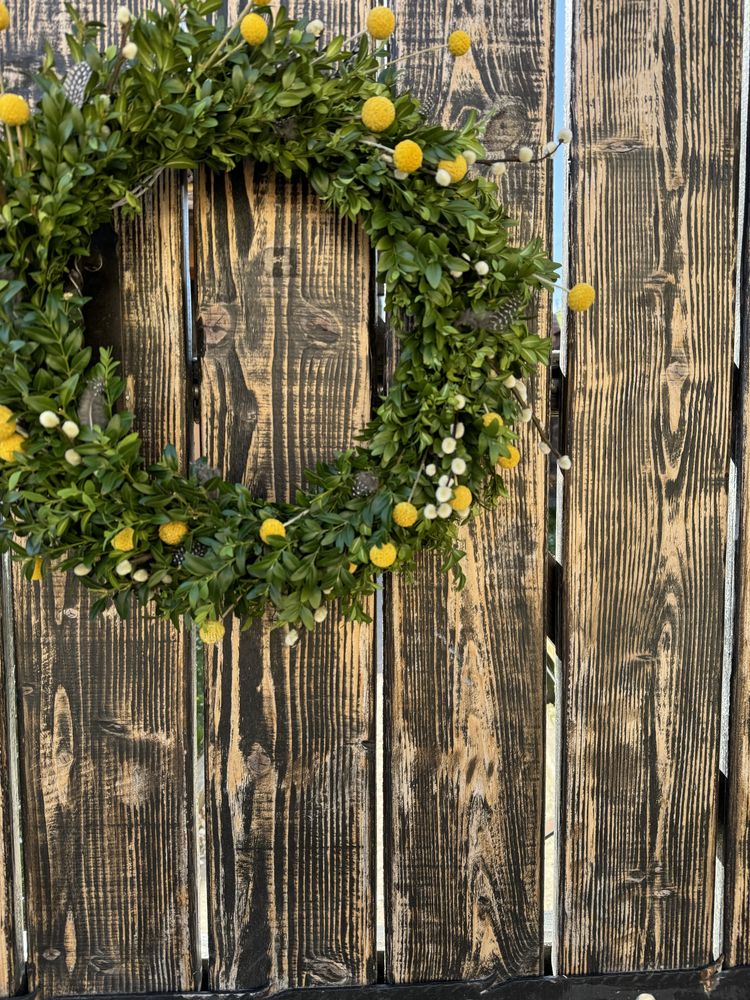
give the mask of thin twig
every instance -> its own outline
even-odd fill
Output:
[[[152,175],[137,188],[129,193],[134,197],[139,199],[151,189],[161,175],[166,170],[166,166],[162,166],[152,173]],[[117,208],[122,207],[127,204],[127,196],[117,201],[112,207]]]

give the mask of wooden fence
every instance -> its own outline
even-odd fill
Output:
[[[590,280],[600,293],[594,311],[565,325],[561,355],[563,442],[575,461],[559,496],[557,561],[547,554],[548,469],[529,433],[508,502],[467,529],[467,590],[457,595],[429,558],[410,585],[397,578],[386,588],[375,626],[342,624],[336,613],[292,651],[268,628],[233,629],[204,665],[209,959],[203,971],[199,955],[195,738],[196,658],[192,637],[145,618],[89,620],[87,598],[72,578],[30,584],[6,567],[2,619],[4,685],[0,689],[0,995],[38,990],[47,995],[280,991],[288,988],[341,987],[457,981],[465,985],[366,989],[427,997],[531,996],[748,996],[747,970],[750,960],[750,488],[746,484],[750,435],[750,294],[741,295],[739,369],[735,362],[737,281],[750,288],[748,254],[742,263],[743,14],[735,0],[569,0],[569,112],[577,139],[569,161],[569,280]],[[249,166],[222,177],[200,172],[193,180],[191,269],[185,176],[163,176],[139,218],[100,235],[101,269],[89,275],[89,327],[96,342],[115,344],[128,378],[128,397],[153,448],[173,440],[184,463],[195,453],[258,491],[289,498],[305,467],[351,442],[382,385],[392,345],[376,320],[370,251],[361,231],[329,214],[306,187]],[[448,22],[471,32],[472,54],[458,62],[436,50],[408,62],[402,76],[436,118],[455,123],[471,108],[496,110],[486,141],[493,153],[544,143],[554,132],[555,10],[554,0],[395,0],[397,54],[439,44]],[[557,646],[558,786],[554,969],[568,981],[543,979],[546,636]],[[16,0],[13,31],[1,40],[5,84],[26,88],[44,36],[62,50],[66,19],[59,0]],[[552,235],[550,163],[510,171],[500,190],[520,218],[520,238]],[[370,2],[294,0],[291,11],[322,17],[328,33],[358,31]],[[384,813],[376,805],[376,675],[381,647],[384,676]],[[378,962],[376,842],[384,840],[385,954]],[[731,668],[729,767],[721,769],[722,683]],[[84,0],[82,12],[113,23],[116,0]],[[546,420],[550,380],[543,372],[532,387],[536,410]],[[737,466],[736,536],[727,543],[732,461]]]

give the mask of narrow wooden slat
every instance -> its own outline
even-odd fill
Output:
[[[30,584],[14,572],[15,642],[20,709],[21,779],[30,985],[49,994],[188,989],[196,986],[192,770],[193,754],[192,668],[186,636],[137,612],[126,625],[109,615],[90,621],[88,600],[75,580],[54,575],[40,584]],[[171,441],[186,460],[187,422],[181,242],[181,187],[178,177],[165,177],[146,202],[143,218],[119,226],[119,265],[112,238],[104,248],[104,269],[87,290],[103,296],[87,309],[92,341],[114,345],[128,383],[128,404],[135,408],[149,453],[154,457]],[[58,3],[32,1],[14,4],[8,44],[14,61],[8,77],[22,83],[25,70],[34,65],[42,33],[61,51],[66,18]],[[116,2],[82,5],[83,13],[114,23]]]
[[[576,0],[573,25],[572,114],[578,137],[572,161],[571,280],[590,280],[600,291],[594,311],[568,323],[568,447],[574,463],[565,491],[564,638],[562,654],[559,927],[558,970],[564,974],[701,965],[711,958],[724,583],[733,345],[736,187],[740,83],[741,10],[731,0],[637,3],[614,0]]]
[[[742,297],[742,349],[738,452],[737,513],[739,542],[736,549],[735,566],[736,600],[730,722],[728,789],[729,810],[725,841],[726,865],[724,889],[724,949],[728,965],[750,965],[750,349],[750,216],[748,194],[748,162],[745,162],[745,225],[741,279]]]
[[[387,975],[391,981],[469,979],[495,972],[500,977],[539,973],[541,958],[541,837],[543,820],[544,592],[546,537],[545,463],[530,434],[522,435],[523,462],[509,478],[510,496],[495,513],[484,515],[465,532],[467,587],[462,593],[452,592],[435,559],[424,559],[413,582],[395,579],[385,598],[386,808]],[[491,154],[548,139],[552,124],[551,89],[553,3],[522,0],[451,4],[449,10],[437,0],[421,0],[397,5],[396,55],[443,43],[451,27],[464,27],[472,37],[471,54],[457,62],[444,51],[406,61],[401,79],[423,100],[432,118],[458,124],[469,109],[499,109],[486,137]],[[502,197],[521,218],[518,240],[549,233],[550,173],[547,167],[514,169],[501,188]],[[545,421],[547,380],[542,373],[532,391],[537,415]],[[541,330],[549,320],[546,310],[538,317]]]
[[[235,621],[220,652],[207,656],[206,709],[209,897],[211,945],[210,980],[215,989],[363,983],[374,979],[373,702],[373,628],[342,623],[337,611],[290,652],[280,632],[261,625],[241,634]],[[248,165],[223,179],[201,174],[196,193],[198,311],[205,324],[206,344],[202,396],[203,452],[229,476],[262,494],[291,500],[306,468],[350,444],[369,413],[370,388],[368,364],[369,250],[363,234],[323,209],[305,185],[286,183]],[[351,32],[360,21],[356,5],[346,4],[324,11],[328,32]]]

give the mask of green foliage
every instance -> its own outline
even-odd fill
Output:
[[[130,23],[118,44],[99,51],[99,26],[83,22],[74,11],[68,43],[74,62],[86,62],[91,72],[81,108],[72,105],[49,49],[36,81],[41,95],[31,121],[22,131],[25,161],[0,147],[0,399],[28,434],[22,455],[3,463],[0,544],[25,561],[84,572],[80,581],[97,595],[96,612],[111,602],[126,616],[134,598],[174,621],[185,615],[199,625],[234,611],[247,624],[273,606],[276,624],[315,626],[315,613],[327,599],[339,599],[351,618],[365,619],[364,598],[378,587],[369,547],[393,541],[399,555],[391,570],[409,569],[421,549],[437,550],[461,583],[457,516],[425,518],[442,475],[470,487],[477,506],[490,506],[506,491],[495,465],[513,440],[519,406],[504,380],[525,377],[548,358],[548,341],[530,333],[525,318],[538,291],[557,276],[538,241],[517,248],[507,242],[511,221],[498,204],[496,187],[479,175],[442,189],[434,180],[436,162],[469,149],[481,155],[481,125],[472,117],[456,132],[426,122],[413,96],[397,92],[396,68],[380,69],[381,49],[372,50],[365,37],[350,51],[339,37],[322,48],[303,23],[258,7],[271,26],[266,42],[253,48],[211,16],[219,7],[217,0],[162,1],[162,9]],[[115,362],[105,350],[94,364],[84,340],[81,298],[65,284],[77,258],[87,255],[91,236],[118,205],[139,212],[139,194],[163,169],[229,169],[245,158],[269,164],[286,176],[305,174],[322,200],[366,228],[387,290],[387,308],[402,342],[392,386],[354,448],[311,471],[294,504],[270,503],[211,475],[202,462],[181,476],[173,448],[147,468],[130,412],[116,409],[122,389]],[[44,429],[37,418],[47,409],[75,423],[82,394],[100,385],[106,425],[83,426],[74,442],[59,429]],[[396,105],[396,122],[385,132],[373,137],[360,121],[362,103],[375,94],[389,95]],[[422,170],[398,180],[385,150],[406,137],[420,144],[425,155]],[[184,521],[190,529],[180,558],[158,538],[158,527],[168,521]],[[397,528],[390,516],[395,503],[409,498],[421,512],[413,528]],[[287,522],[286,537],[261,541],[258,527],[269,516]],[[370,495],[356,495],[355,477],[366,470],[377,474],[378,486]],[[111,541],[124,526],[134,529],[135,547],[125,556]],[[516,301],[515,319],[494,328],[492,313]],[[504,423],[485,429],[481,418],[488,409],[501,413]],[[138,44],[136,59],[123,58],[125,41]],[[444,455],[440,442],[454,437],[456,450]],[[467,465],[460,477],[450,471],[456,457]],[[480,278],[474,266],[481,258],[490,266]],[[76,466],[68,460],[71,447],[81,458]]]

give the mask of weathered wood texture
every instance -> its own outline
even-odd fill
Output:
[[[733,669],[731,697],[728,790],[728,821],[725,840],[724,949],[728,965],[750,964],[750,251],[750,191],[748,187],[748,164],[745,164],[745,226],[741,283],[743,289],[741,339],[741,382],[736,446],[738,474],[737,497],[738,543],[735,556],[735,582],[736,590]]]
[[[210,980],[214,989],[362,983],[374,979],[373,628],[343,623],[335,611],[291,652],[284,646],[283,633],[260,625],[242,634],[234,623],[221,650],[207,656],[206,725],[209,868]],[[332,215],[302,183],[288,183],[249,165],[225,177],[199,176],[196,193],[198,311],[205,324],[206,347],[202,388],[202,448],[212,464],[260,494],[289,499],[304,481],[303,470],[351,443],[370,408],[369,347],[370,256],[363,233]],[[328,34],[359,24],[360,9],[352,3],[324,11]]]
[[[511,498],[465,531],[467,589],[455,594],[434,559],[424,559],[414,581],[392,580],[385,598],[386,726],[386,859],[387,977],[396,982],[438,979],[467,979],[493,972],[502,977],[539,973],[541,958],[541,863],[543,814],[544,596],[546,536],[545,462],[530,434],[522,435],[523,463],[508,478]],[[445,50],[405,61],[401,80],[421,98],[432,117],[459,124],[469,109],[499,109],[486,137],[489,151],[498,155],[526,143],[543,144],[552,129],[552,3],[522,1],[445,4],[436,0],[397,4],[396,55],[441,43],[453,26],[467,29],[473,41],[470,55],[455,61]],[[501,196],[520,216],[519,240],[549,234],[550,170],[546,167],[515,168],[502,183]],[[547,381],[543,373],[532,390],[536,412],[545,421]],[[541,312],[538,323],[544,330],[549,314]]]
[[[0,580],[2,587],[0,614],[0,996],[9,996],[20,987],[23,974],[23,957],[21,949],[22,916],[20,912],[20,887],[17,882],[15,838],[18,834],[14,820],[14,806],[10,778],[11,761],[14,750],[12,746],[8,712],[13,707],[8,703],[12,686],[7,679],[12,668],[9,661],[9,655],[12,651],[12,622],[8,616],[10,595],[5,586],[5,580]],[[0,568],[3,575],[8,571],[7,561]]]
[[[30,985],[49,993],[190,989],[196,985],[194,917],[192,670],[186,636],[137,612],[123,625],[112,614],[90,621],[88,600],[74,578],[55,575],[36,585],[14,573],[15,640],[18,683],[25,880]],[[93,341],[115,345],[128,380],[128,405],[134,406],[150,454],[155,457],[166,442],[173,442],[184,459],[187,445],[180,192],[179,179],[168,176],[147,201],[143,218],[119,226],[119,260],[105,247],[103,269],[90,289],[104,294],[87,312]],[[28,68],[44,34],[61,49],[67,17],[58,3],[27,2],[13,5],[14,30],[8,34],[14,66]],[[81,4],[84,13],[113,22],[117,4]]]
[[[711,957],[726,528],[733,347],[736,183],[739,138],[741,11],[732,0],[638,3],[615,0],[576,0],[573,25],[572,118],[578,131],[571,164],[571,281],[590,280],[600,291],[592,313],[571,320],[568,329],[568,447],[574,462],[565,490],[564,619],[559,836],[558,971],[565,974],[704,964]]]

